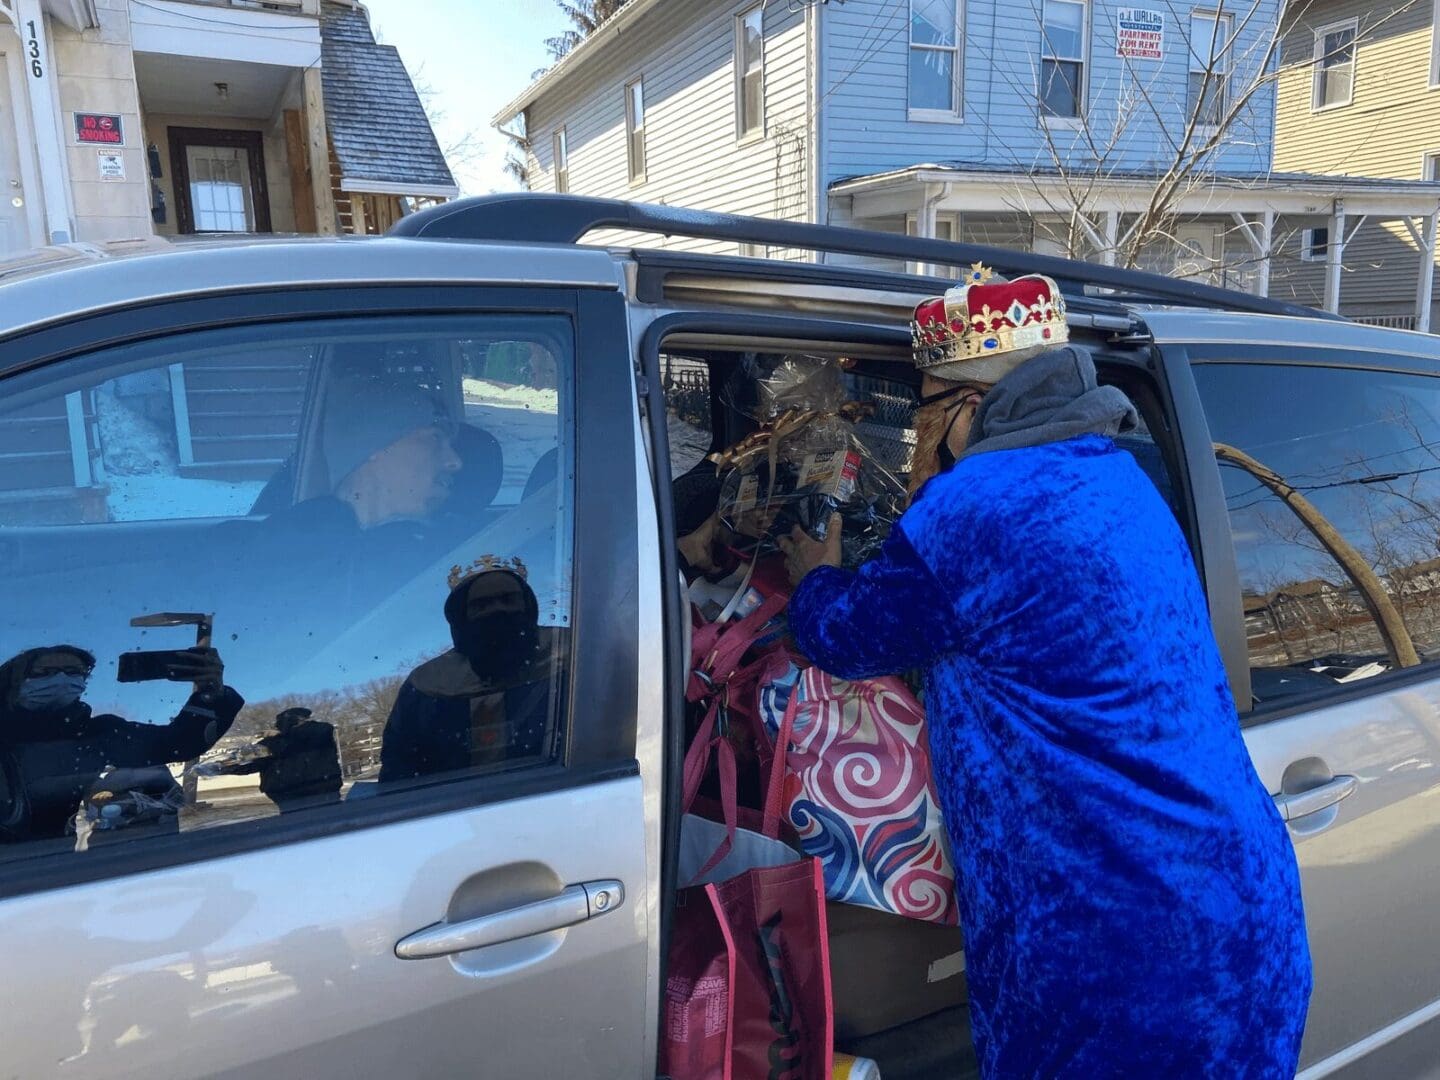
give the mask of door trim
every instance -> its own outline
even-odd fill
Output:
[[[168,133],[178,230],[181,234],[196,234],[191,196],[187,149],[191,146],[218,146],[244,149],[249,152],[251,164],[251,187],[255,216],[255,233],[272,233],[271,215],[262,135],[260,131],[177,127],[169,127]]]
[[[17,162],[26,202],[25,213],[27,231],[26,244],[33,248],[48,242],[45,226],[43,190],[39,174],[39,167],[34,151],[35,141],[31,132],[31,120],[27,87],[18,66],[11,59],[20,55],[20,38],[9,23],[0,24],[0,48],[4,61],[0,78],[8,81],[13,128],[17,146]]]
[[[1440,1019],[1440,999],[1437,999],[1361,1040],[1298,1073],[1295,1080],[1320,1080],[1347,1066],[1361,1061],[1366,1057],[1435,1019]]]

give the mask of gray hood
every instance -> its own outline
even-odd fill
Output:
[[[1138,414],[1120,389],[1098,386],[1095,364],[1086,349],[1068,344],[1025,361],[995,384],[980,404],[963,458],[986,452],[1048,444],[1091,434],[1111,437],[1132,432],[1138,425]]]

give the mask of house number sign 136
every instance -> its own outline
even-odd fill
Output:
[[[31,73],[36,79],[44,77],[44,67],[42,61],[42,54],[35,23],[32,19],[26,24],[29,35],[26,43]]]

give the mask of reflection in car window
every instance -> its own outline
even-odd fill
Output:
[[[1216,444],[1240,575],[1255,704],[1266,704],[1299,694],[1322,694],[1434,656],[1440,645],[1440,607],[1434,603],[1440,578],[1440,384],[1427,376],[1352,369],[1263,365],[1214,364],[1194,369]],[[1284,408],[1256,408],[1255,402],[1285,402]]]
[[[564,316],[378,317],[216,330],[112,349],[10,379],[0,411],[0,543],[10,569],[0,682],[0,860],[71,852],[368,797],[407,787],[552,763],[562,752],[571,605],[574,342]]]
[[[663,390],[667,406],[667,425],[670,450],[671,476],[682,476],[698,466],[714,447],[712,383],[710,367],[705,359],[663,353],[660,358]]]

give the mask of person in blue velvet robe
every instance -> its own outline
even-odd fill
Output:
[[[798,586],[789,608],[790,629],[803,653],[828,673],[851,679],[922,670],[935,774],[956,857],[974,1039],[984,1077],[1293,1078],[1312,984],[1295,853],[1281,817],[1250,762],[1190,551],[1172,513],[1135,461],[1112,440],[1135,425],[1134,409],[1118,390],[1097,387],[1093,361],[1073,345],[1023,359],[992,387],[954,364],[926,377],[932,445],[948,468],[924,485],[878,557],[853,573],[838,568],[838,550],[796,534],[784,542]]]

